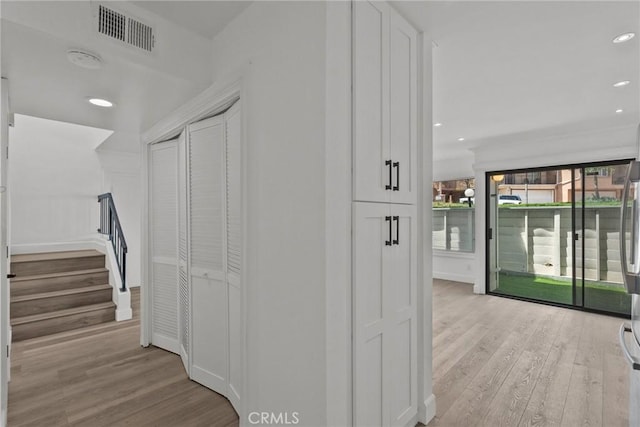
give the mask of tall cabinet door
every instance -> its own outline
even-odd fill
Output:
[[[390,214],[392,221],[392,245],[387,255],[385,264],[389,273],[388,280],[384,285],[388,288],[387,303],[390,335],[388,353],[390,359],[389,384],[392,384],[389,406],[391,419],[390,424],[398,426],[415,425],[417,417],[417,377],[417,244],[416,207],[407,205],[391,205]]]
[[[392,187],[393,169],[390,151],[388,118],[389,112],[389,5],[383,2],[356,1],[352,3],[354,8],[353,23],[353,141],[354,160],[353,171],[354,201],[388,201]]]
[[[190,374],[194,380],[224,395],[227,395],[228,367],[228,320],[227,303],[228,299],[226,277],[224,268],[226,240],[225,223],[225,154],[224,150],[225,128],[223,117],[217,116],[189,126],[190,248],[190,261],[192,313],[191,333],[192,345]]]
[[[417,118],[417,31],[385,2],[358,1],[354,3],[353,28],[353,119],[354,163],[353,172],[355,201],[373,201],[411,204],[416,202]]]
[[[417,254],[416,211],[415,206],[354,202],[353,244],[354,306],[354,425],[381,426],[402,426],[415,425],[417,418]]]
[[[178,304],[177,297],[178,293],[177,242],[178,237],[177,216],[177,144],[175,140],[153,145],[150,149],[149,157],[150,231],[150,246],[151,264],[150,268],[151,284],[151,344],[179,354],[178,333]]]
[[[242,265],[242,197],[241,174],[241,109],[239,101],[225,113],[226,135],[226,233],[227,240],[226,253],[226,269],[228,285],[229,335],[229,393],[227,397],[239,413],[242,394],[243,374],[243,343],[242,296],[243,292],[241,279]]]
[[[390,279],[387,262],[387,256],[392,244],[392,219],[389,214],[389,205],[374,203],[353,203],[353,265],[354,313],[353,362],[354,376],[353,391],[354,397],[353,402],[354,426],[377,426],[388,425],[389,409],[387,403],[391,397],[391,389],[386,386],[386,377],[390,369],[389,347],[388,290],[386,286]]]
[[[416,203],[417,177],[417,64],[417,31],[391,8],[390,16],[389,35],[390,48],[389,53],[389,125],[390,157],[392,161],[392,189],[389,193],[391,203]]]

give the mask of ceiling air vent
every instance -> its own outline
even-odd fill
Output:
[[[104,35],[140,49],[150,52],[154,49],[154,32],[152,27],[112,9],[99,4],[98,13],[98,32]]]

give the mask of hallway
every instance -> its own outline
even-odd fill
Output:
[[[9,390],[9,426],[138,426],[237,426],[237,415],[226,399],[188,379],[178,356],[155,347],[143,348],[139,345],[139,287],[132,290],[133,321],[113,322],[83,329],[25,341],[15,344],[12,350],[12,375]]]

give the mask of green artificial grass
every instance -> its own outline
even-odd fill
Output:
[[[563,304],[572,304],[572,284],[570,280],[561,280],[547,277],[530,275],[513,275],[506,273],[501,273],[499,277],[499,287],[493,291],[502,294],[522,297]],[[631,299],[624,288],[614,286],[601,282],[585,281],[585,288],[584,292],[585,300],[584,306],[587,308],[629,315],[631,307]],[[577,298],[581,298],[581,288],[577,286]]]

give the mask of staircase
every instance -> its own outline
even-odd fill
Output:
[[[11,259],[11,272],[17,276],[10,281],[11,297],[10,309],[13,341],[15,342],[115,320],[115,305],[112,301],[112,288],[109,284],[109,272],[105,267],[105,255],[95,250],[77,251],[57,252],[14,255]]]

